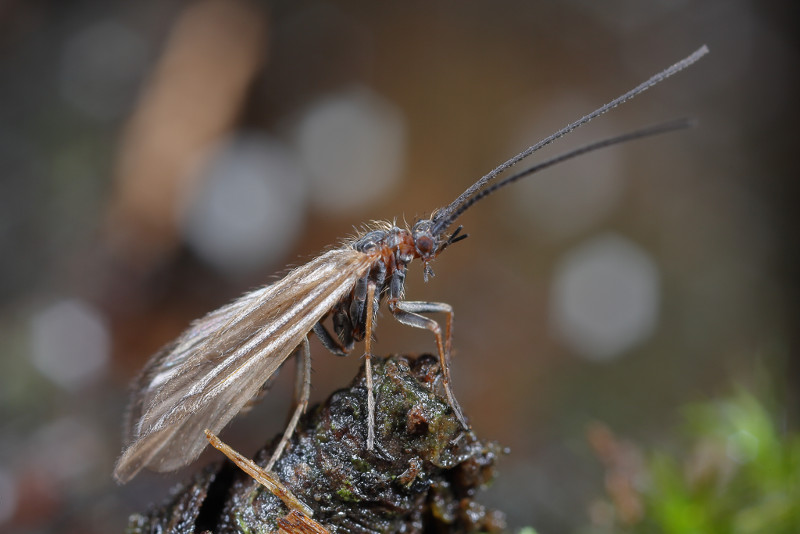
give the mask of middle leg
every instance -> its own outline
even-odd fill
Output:
[[[296,352],[297,368],[295,390],[295,408],[282,437],[265,468],[267,471],[271,471],[275,463],[280,457],[282,453],[289,441],[299,421],[300,416],[304,413],[307,407],[310,395],[310,379],[311,366],[310,349],[307,335]]]

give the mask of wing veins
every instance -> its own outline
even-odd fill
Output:
[[[140,380],[143,398],[134,399],[132,414],[142,414],[137,426],[129,430],[133,440],[116,467],[117,478],[131,477],[144,466],[164,471],[174,469],[192,461],[206,445],[202,431],[206,426],[218,433],[288,357],[317,322],[342,298],[350,291],[355,281],[367,271],[372,261],[369,256],[348,248],[331,250],[292,272],[276,283],[251,293],[193,323],[171,348],[167,349],[146,367]],[[228,313],[235,314],[225,321]]]

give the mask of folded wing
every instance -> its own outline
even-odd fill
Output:
[[[259,390],[263,384],[291,354],[316,323],[342,298],[351,291],[356,280],[367,272],[372,260],[368,255],[346,247],[332,250],[293,270],[278,282],[252,292],[194,322],[176,341],[164,348],[152,358],[136,381],[126,426],[127,448],[117,463],[114,474],[119,482],[126,482],[144,467],[159,471],[170,471],[188,464],[198,456],[206,444],[203,431],[207,427],[217,434]]]

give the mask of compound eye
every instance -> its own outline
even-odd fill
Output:
[[[419,253],[423,256],[427,256],[431,255],[434,249],[435,243],[433,238],[427,235],[423,235],[418,237],[415,241],[415,245]]]

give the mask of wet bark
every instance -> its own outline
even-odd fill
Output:
[[[273,470],[295,495],[314,511],[313,519],[333,533],[405,532],[410,533],[437,532],[442,533],[502,532],[506,526],[502,513],[486,509],[475,500],[478,491],[493,479],[496,461],[504,452],[496,443],[480,441],[473,432],[463,429],[437,387],[441,377],[438,361],[429,355],[413,359],[402,356],[372,359],[376,401],[376,449],[367,451],[367,398],[363,365],[351,387],[334,392],[324,404],[310,408],[300,423],[290,444]],[[129,520],[128,533],[253,532],[279,532],[279,520],[285,525],[288,511],[280,500],[228,462],[210,466],[174,492],[169,502],[144,514],[134,514]],[[257,453],[255,461],[264,466],[277,439]]]

